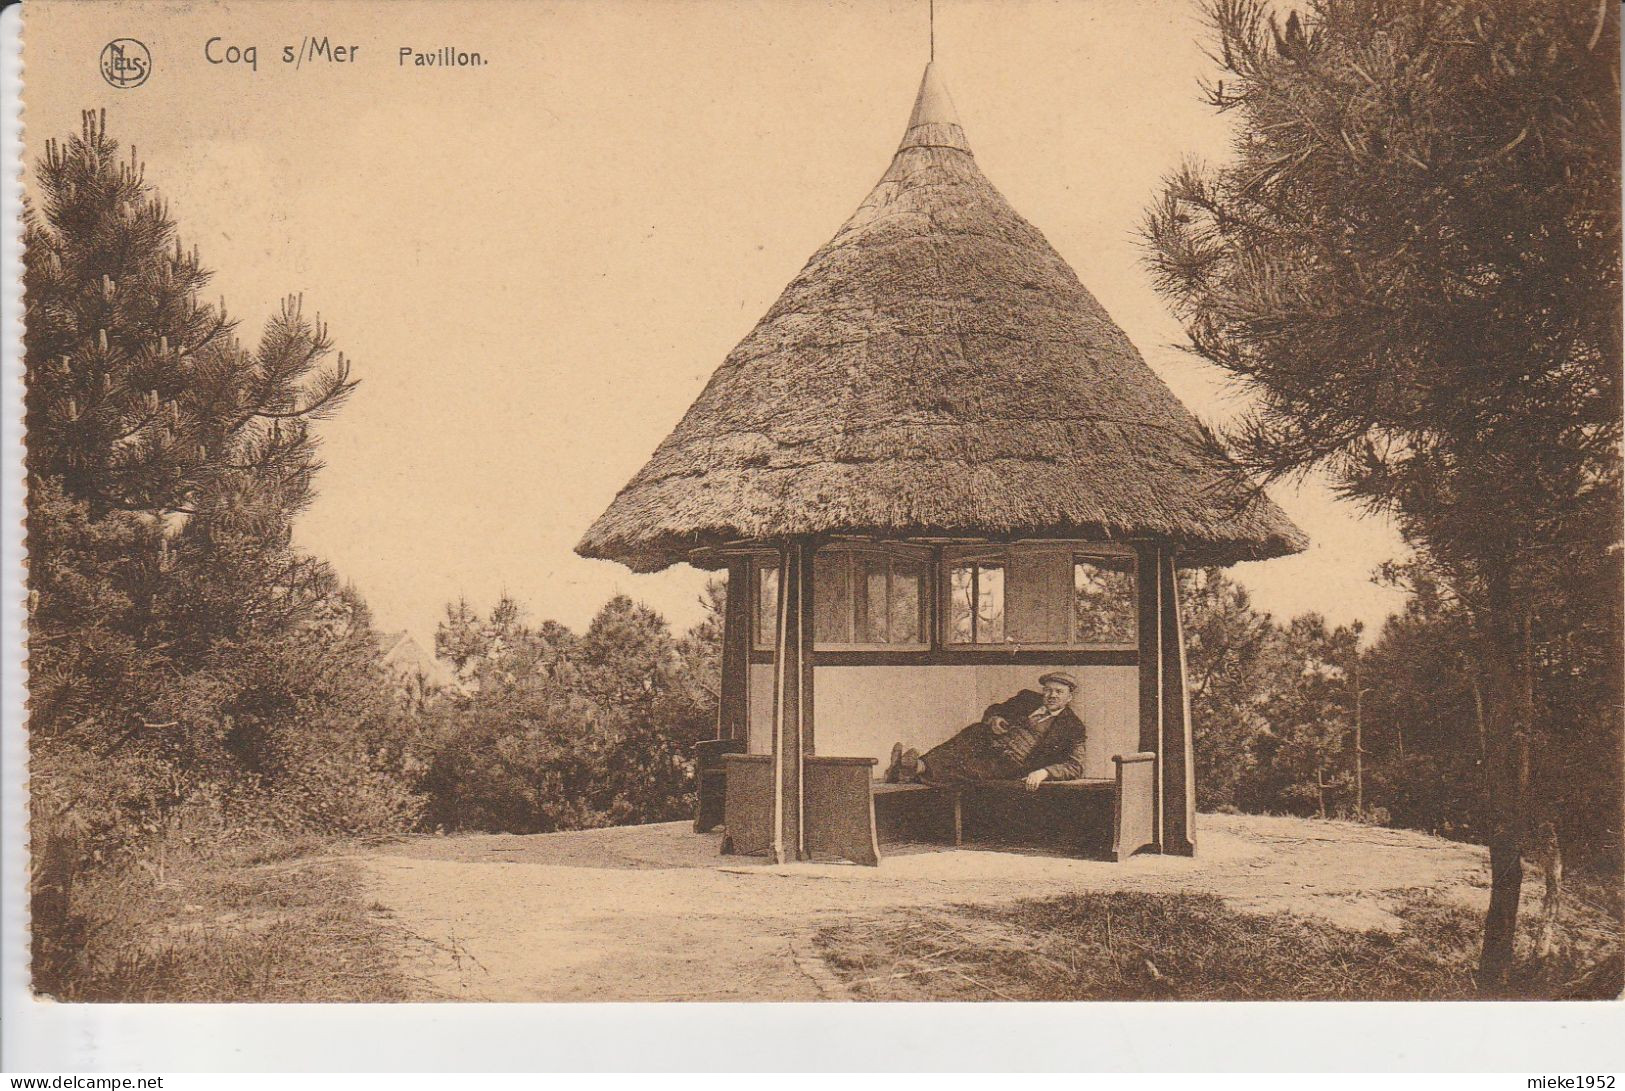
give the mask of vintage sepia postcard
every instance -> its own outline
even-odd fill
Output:
[[[25,3],[21,318],[26,481],[27,831],[29,987],[39,1003],[1617,1000],[1621,989],[1622,698],[1620,8],[1607,0],[967,0],[219,3]]]

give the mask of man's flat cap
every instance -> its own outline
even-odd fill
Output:
[[[1063,684],[1075,691],[1079,688],[1079,682],[1073,674],[1061,671],[1054,671],[1042,675],[1039,680],[1040,686],[1054,682]]]

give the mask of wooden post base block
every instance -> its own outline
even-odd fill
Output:
[[[771,755],[727,754],[722,757],[726,781],[724,811],[725,834],[721,849],[724,854],[754,855],[769,852],[773,847],[774,819],[774,769]]]
[[[1155,755],[1150,752],[1114,756],[1116,783],[1116,803],[1113,817],[1112,860],[1120,861],[1142,850],[1157,849]]]
[[[723,764],[724,754],[743,752],[746,743],[741,739],[726,738],[701,741],[695,745],[696,769],[696,800],[694,830],[698,833],[708,832],[724,822],[725,815],[726,772]]]
[[[872,773],[877,761],[872,758],[805,756],[804,836],[809,856],[814,857],[835,857],[870,866],[878,865],[879,857],[872,789]]]

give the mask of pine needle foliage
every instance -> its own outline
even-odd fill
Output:
[[[1484,673],[1496,879],[1485,943],[1484,981],[1492,988],[1506,976],[1515,924],[1520,851],[1530,793],[1528,750],[1538,728],[1533,683],[1534,632],[1561,609],[1578,572],[1597,595],[1617,594],[1606,552],[1617,543],[1620,522],[1621,320],[1619,13],[1605,0],[1310,0],[1291,9],[1257,0],[1208,0],[1212,56],[1223,74],[1205,88],[1210,104],[1235,118],[1234,153],[1224,165],[1188,164],[1171,176],[1143,224],[1155,281],[1182,321],[1196,352],[1240,379],[1257,404],[1225,438],[1247,468],[1270,480],[1322,470],[1340,494],[1391,517],[1448,579],[1468,610]]]
[[[254,347],[243,345],[224,306],[202,301],[211,274],[182,243],[164,201],[149,186],[133,149],[125,160],[99,114],[85,113],[80,135],[64,143],[49,141],[37,171],[38,202],[25,217],[25,254],[28,468],[32,477],[60,479],[67,498],[87,501],[97,510],[122,509],[162,516],[179,514],[262,535],[275,531],[310,500],[311,478],[319,467],[309,423],[333,414],[355,386],[342,354],[334,358],[325,326],[304,316],[298,296],[287,298]]]

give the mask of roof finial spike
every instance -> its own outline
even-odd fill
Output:
[[[928,0],[929,9],[929,61],[934,64],[934,0]]]
[[[898,151],[914,147],[943,147],[969,152],[970,148],[960,125],[950,97],[932,61],[926,66],[905,135]]]

